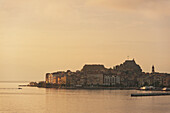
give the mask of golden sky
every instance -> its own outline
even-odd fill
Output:
[[[0,80],[43,80],[46,72],[50,72],[69,69],[73,71],[81,69],[84,64],[103,64],[107,67],[112,67],[125,61],[129,55],[131,59],[135,58],[136,62],[142,67],[143,71],[150,72],[152,65],[155,65],[156,71],[163,72],[170,72],[170,6],[170,0],[0,0],[0,74]]]

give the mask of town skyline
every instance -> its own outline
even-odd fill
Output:
[[[138,65],[134,59],[130,60],[126,60],[121,64],[117,65],[112,68],[107,68],[103,65],[99,65],[92,64],[94,65],[87,65],[89,64],[84,65],[82,69],[75,72],[71,71],[72,70],[62,71],[58,71],[50,73],[46,73],[45,77],[45,81],[37,83],[35,83],[31,84],[34,86],[43,87],[51,88],[49,87],[64,88],[68,88],[66,87],[72,88],[76,88],[78,87],[85,88],[93,87],[93,86],[101,88],[106,86],[107,87],[138,87],[150,85],[149,86],[161,87],[170,86],[170,74],[168,73],[161,73],[156,71],[154,66],[152,66],[151,70],[153,70],[149,73],[143,72],[139,64]]]

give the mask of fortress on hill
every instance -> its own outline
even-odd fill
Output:
[[[45,81],[47,86],[50,85],[54,85],[60,87],[94,87],[94,86],[98,87],[102,86],[103,87],[138,87],[142,86],[151,85],[157,87],[170,86],[170,74],[165,73],[161,73],[155,72],[155,69],[153,65],[152,68],[152,72],[150,73],[146,73],[142,71],[141,67],[137,64],[136,63],[134,59],[132,60],[127,60],[123,63],[112,68],[105,68],[105,66],[103,65],[84,65],[82,69],[75,72],[73,72],[69,70],[65,72],[64,71],[60,71],[51,73],[46,73],[46,81]]]

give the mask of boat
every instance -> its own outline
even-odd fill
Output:
[[[156,88],[152,86],[151,86],[144,86],[139,89],[141,90],[152,90]]]
[[[161,89],[163,90],[161,91],[170,91],[170,88],[165,87]]]

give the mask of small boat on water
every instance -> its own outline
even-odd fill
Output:
[[[156,88],[152,86],[144,86],[139,89],[141,90],[154,90]]]
[[[161,91],[170,91],[170,88],[165,87],[161,89],[163,90]]]

